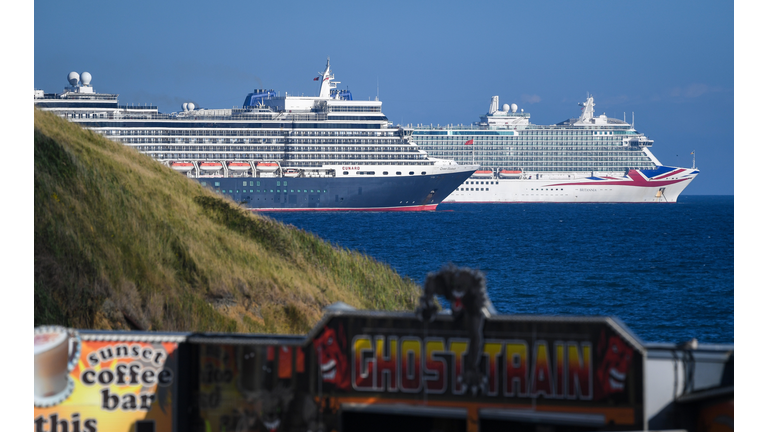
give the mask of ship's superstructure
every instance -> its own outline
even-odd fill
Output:
[[[489,112],[473,125],[415,127],[413,134],[414,142],[431,156],[449,158],[465,164],[480,164],[480,169],[451,194],[444,202],[675,202],[682,191],[700,172],[695,168],[677,168],[663,166],[650,151],[653,141],[635,130],[634,125],[605,115],[594,116],[594,98],[589,96],[582,106],[581,116],[553,125],[537,125],[530,123],[530,114],[518,109],[516,104],[503,104],[500,110],[498,95],[491,99]]]
[[[69,73],[69,85],[62,94],[47,94],[35,89],[35,107],[53,112],[113,140],[120,142],[141,152],[254,210],[432,210],[478,167],[459,165],[453,161],[433,158],[412,143],[412,129],[392,125],[382,112],[380,100],[366,101],[354,100],[349,90],[338,90],[328,60],[325,69],[315,80],[320,82],[319,95],[315,97],[281,95],[272,90],[257,89],[247,95],[241,108],[223,109],[200,109],[193,103],[183,103],[181,112],[162,114],[156,106],[119,106],[116,94],[95,93],[90,84],[91,74]]]

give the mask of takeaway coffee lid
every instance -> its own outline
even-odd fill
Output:
[[[34,333],[34,353],[35,355],[49,350],[57,346],[58,346],[68,338],[68,329],[60,326],[44,326],[35,328]]]

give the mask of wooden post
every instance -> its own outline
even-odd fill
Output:
[[[477,405],[471,405],[467,407],[467,432],[480,432],[479,419],[479,411]]]

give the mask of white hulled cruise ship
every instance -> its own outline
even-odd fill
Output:
[[[61,94],[48,94],[35,89],[34,107],[53,112],[113,140],[125,144],[253,210],[432,210],[479,167],[430,157],[412,142],[412,129],[392,125],[381,111],[382,101],[354,101],[349,90],[338,90],[328,60],[325,69],[315,80],[320,81],[319,95],[315,97],[279,95],[272,90],[258,89],[248,94],[241,108],[223,109],[203,109],[186,102],[179,113],[161,114],[156,106],[119,106],[116,94],[96,93],[90,83],[92,78],[89,73],[70,73],[67,78],[70,85]]]
[[[591,96],[583,103],[580,117],[552,125],[537,125],[529,123],[530,115],[514,105],[505,104],[499,109],[499,96],[493,96],[489,111],[479,122],[469,126],[416,127],[413,133],[414,142],[431,156],[449,158],[465,164],[479,164],[480,168],[443,202],[599,202],[626,203],[654,202],[673,203],[699,172],[694,163],[693,168],[679,168],[663,166],[650,151],[653,141],[635,130],[633,124],[601,115],[594,116],[594,101]]]

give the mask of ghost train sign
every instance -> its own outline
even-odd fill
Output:
[[[467,338],[428,337],[424,339],[418,336],[394,336],[383,334],[374,335],[355,335],[352,344],[352,387],[357,391],[372,392],[448,394],[463,395],[468,389],[461,379],[469,343]],[[548,399],[570,399],[593,400],[593,350],[591,341],[577,340],[564,341],[511,339],[485,341],[482,353],[487,389],[483,394],[489,396],[520,397],[542,397]],[[623,389],[626,373],[616,373],[616,378],[607,391],[619,391]]]
[[[342,409],[365,403],[379,413],[386,411],[383,406],[390,404],[416,403],[422,407],[445,408],[464,407],[469,417],[484,409],[531,409],[584,414],[595,423],[643,427],[643,354],[642,347],[620,323],[610,318],[581,318],[492,316],[485,321],[479,371],[482,378],[478,391],[473,394],[465,378],[471,343],[462,327],[449,316],[440,316],[426,326],[410,314],[386,314],[366,312],[346,312],[328,315],[313,340],[323,391]]]
[[[387,335],[383,333],[376,335],[356,335],[352,342],[352,386],[354,390],[364,392],[417,393],[465,395],[468,389],[461,379],[469,342],[466,338],[399,336]],[[483,395],[521,398],[536,397],[554,399],[595,400],[593,381],[593,341],[574,338],[570,340],[527,339],[486,340],[483,346],[483,363],[487,387]],[[616,363],[623,371],[613,368],[614,374],[608,382],[600,381],[598,388],[598,398],[612,392],[622,392],[633,353],[629,351],[618,354],[626,356],[626,362]],[[627,347],[619,340],[615,340],[617,346]]]

